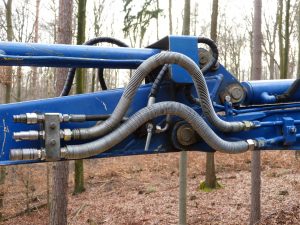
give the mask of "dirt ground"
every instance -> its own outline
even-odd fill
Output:
[[[73,173],[70,174],[69,187],[68,224],[141,225],[151,225],[178,224],[178,162],[179,154],[162,154],[164,155],[141,156],[91,160],[85,160],[85,180],[86,191],[78,195],[72,195],[73,179]],[[210,192],[199,191],[199,183],[204,180],[205,170],[205,153],[191,152],[189,156],[188,179],[188,225],[205,224],[249,224],[250,196],[250,168],[251,158],[250,153],[236,155],[216,154],[216,168],[218,180],[223,188]],[[300,224],[300,159],[296,161],[294,152],[282,151],[269,151],[262,153],[262,191],[261,195],[262,213],[261,225],[272,224]],[[8,167],[7,174],[3,215],[7,219],[0,224],[6,225],[11,224],[47,224],[49,219],[46,205],[47,201],[47,167],[45,163],[28,166]],[[73,171],[73,162],[70,162],[70,171]],[[27,207],[30,211],[25,213]]]

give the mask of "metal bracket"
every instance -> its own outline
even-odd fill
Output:
[[[45,159],[48,161],[56,161],[60,159],[60,114],[58,113],[46,113],[45,116],[44,128],[45,130],[45,149],[46,155]]]
[[[284,144],[286,145],[290,145],[296,142],[296,137],[297,129],[295,125],[294,124],[294,119],[293,119],[290,117],[283,117],[283,128]]]

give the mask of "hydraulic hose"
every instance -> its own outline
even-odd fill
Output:
[[[85,45],[93,45],[99,43],[107,43],[114,44],[120,47],[128,47],[128,45],[119,40],[109,37],[98,37],[91,39],[84,43],[82,44]],[[62,91],[60,95],[61,96],[66,96],[68,95],[70,91],[74,80],[76,69],[77,68],[73,68],[69,69],[65,83]],[[103,77],[103,68],[100,68],[98,71],[98,76],[99,80],[102,90],[107,90],[106,84]]]
[[[169,66],[168,64],[165,64],[162,69],[161,69],[154,82],[153,83],[152,87],[151,88],[149,97],[154,97],[155,99],[159,91],[160,86],[163,80],[167,70]]]
[[[99,68],[97,73],[99,82],[102,90],[106,90],[108,89],[104,78],[104,70],[103,68]]]
[[[287,91],[280,95],[277,95],[276,98],[276,102],[286,102],[290,101],[291,97],[293,97],[294,94],[299,90],[300,86],[300,79],[296,79],[288,89]]]
[[[91,142],[79,145],[68,145],[61,150],[61,157],[67,159],[77,159],[90,157],[102,153],[111,148],[119,143],[135,131],[141,126],[147,122],[159,116],[166,115],[175,115],[187,121],[209,146],[215,150],[226,153],[239,153],[244,152],[250,149],[254,146],[254,140],[232,142],[224,140],[217,135],[207,124],[199,114],[191,108],[181,103],[173,102],[159,102],[142,109],[137,112],[119,127],[107,135],[101,138]]]
[[[206,44],[210,47],[212,54],[212,56],[210,60],[201,70],[203,74],[205,74],[216,64],[218,60],[219,52],[217,46],[214,41],[208,38],[204,37],[198,37],[198,43],[201,43]],[[184,90],[185,95],[189,102],[190,102],[193,104],[200,104],[200,100],[192,95],[191,88],[190,84],[189,86],[186,86]]]
[[[198,43],[201,43],[206,44],[210,47],[212,54],[212,56],[209,62],[201,69],[203,73],[204,74],[210,70],[217,62],[218,60],[219,52],[217,46],[214,41],[208,38],[204,37],[198,37]]]
[[[200,104],[200,100],[199,98],[195,98],[192,94],[192,89],[191,91],[192,86],[190,85],[186,85],[184,88],[184,92],[185,96],[187,99],[191,104],[195,104],[200,105],[201,103]]]
[[[220,119],[214,110],[209,94],[208,88],[204,76],[196,63],[186,56],[180,53],[172,52],[162,52],[151,57],[146,60],[138,67],[125,90],[110,118],[100,124],[89,128],[73,129],[73,139],[88,139],[102,136],[113,130],[119,123],[127,111],[139,86],[147,75],[156,68],[165,64],[177,64],[182,67],[191,75],[197,91],[198,97],[199,97],[203,113],[209,121],[212,124],[220,130],[224,132],[238,132],[247,129],[250,123],[238,122],[227,122]]]

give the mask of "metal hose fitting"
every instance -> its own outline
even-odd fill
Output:
[[[191,108],[181,103],[173,102],[159,102],[161,103],[156,103],[140,110],[132,116],[129,120],[107,135],[101,138],[91,142],[79,145],[68,145],[64,148],[61,149],[61,157],[68,159],[77,159],[90,157],[102,153],[111,148],[119,143],[148,121],[163,115],[174,115],[183,119],[193,127],[193,128],[206,143],[213,149],[221,152],[230,153],[239,153],[244,152],[252,148],[253,146],[251,141],[240,141],[232,142],[224,140],[221,138],[213,131],[199,114]]]

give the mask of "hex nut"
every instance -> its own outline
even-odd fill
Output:
[[[69,129],[64,129],[63,134],[64,132],[64,140],[66,141],[70,141],[72,138],[72,131]]]
[[[253,139],[249,139],[247,140],[248,146],[248,150],[249,150],[253,151],[255,147],[255,141]]]
[[[250,121],[243,121],[245,129],[243,130],[250,130],[253,126],[254,124]]]

